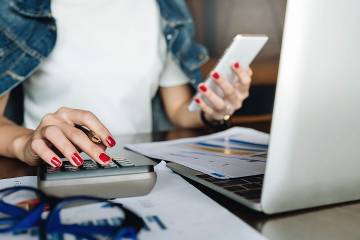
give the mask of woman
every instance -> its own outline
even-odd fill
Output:
[[[187,107],[193,97],[190,83],[194,84],[199,78],[199,67],[206,59],[206,51],[191,39],[192,31],[192,23],[184,1],[143,0],[139,1],[126,0],[122,1],[112,0],[55,0],[51,1],[37,0],[32,1],[20,0],[0,3],[0,114],[0,155],[19,159],[30,165],[37,165],[41,159],[54,167],[60,167],[62,163],[59,156],[64,155],[74,166],[81,166],[84,161],[80,155],[78,149],[83,151],[100,164],[107,164],[111,159],[105,152],[105,147],[113,147],[117,145],[112,134],[143,132],[151,132],[151,100],[159,89],[167,116],[174,125],[187,128],[203,126],[204,122],[218,121],[240,108],[243,101],[248,95],[248,91],[251,80],[251,70],[246,71],[242,69],[240,63],[236,62],[231,66],[238,78],[236,85],[231,85],[217,72],[212,73],[212,79],[223,89],[225,97],[221,98],[203,84],[198,85],[198,89],[212,104],[212,108],[199,98],[195,99],[203,111],[202,119],[199,112],[188,112]],[[25,79],[24,84],[24,126],[17,126],[3,116],[10,90]],[[104,146],[98,146],[91,142],[84,133],[74,127],[75,124],[82,125],[94,131],[101,139]]]

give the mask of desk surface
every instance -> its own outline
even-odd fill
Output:
[[[270,216],[251,210],[227,198],[192,181],[187,180],[204,193],[259,231],[270,239],[302,239],[360,239],[360,230],[359,226],[360,220],[360,201],[332,206],[317,208]],[[150,134],[127,135],[123,135],[121,144],[138,142],[155,141],[175,139],[185,137],[191,137],[211,133],[207,130],[178,130],[174,131]],[[35,175],[35,168],[30,167],[16,160],[3,158],[0,158],[0,178],[6,178],[30,175]],[[269,123],[253,124],[248,126],[264,131],[269,131]]]

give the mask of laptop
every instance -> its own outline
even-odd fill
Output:
[[[270,214],[360,199],[360,28],[358,24],[360,20],[360,1],[356,0],[339,1],[317,0],[288,0],[275,101],[266,166],[264,174],[225,180],[217,179],[175,163],[168,163],[168,167],[178,173],[210,188],[228,197],[253,209]]]

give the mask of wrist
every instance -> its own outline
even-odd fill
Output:
[[[22,134],[15,137],[10,145],[10,150],[9,148],[10,156],[23,161],[25,160],[27,145],[29,141],[32,136],[33,132],[33,130],[28,130]]]
[[[209,118],[202,110],[200,113],[200,115],[201,119],[204,125],[216,130],[224,130],[230,127],[231,125],[229,119],[225,120],[217,120]]]

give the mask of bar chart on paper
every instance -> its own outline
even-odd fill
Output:
[[[126,147],[134,151],[152,158],[175,162],[210,175],[217,178],[233,178],[260,174],[264,174],[269,139],[269,135],[253,129],[235,127],[228,130],[221,132],[201,137],[183,139],[170,141],[127,145]]]

